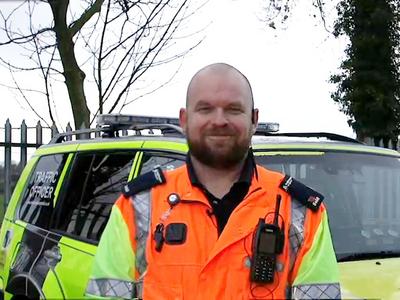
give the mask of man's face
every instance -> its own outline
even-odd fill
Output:
[[[227,168],[232,167],[242,161],[248,151],[251,141],[251,137],[255,130],[258,116],[256,110],[252,123],[252,101],[249,87],[241,75],[232,71],[227,72],[224,74],[207,71],[198,76],[191,86],[188,93],[187,109],[181,109],[180,116],[181,125],[186,135],[190,152],[196,159],[203,163],[214,168]]]

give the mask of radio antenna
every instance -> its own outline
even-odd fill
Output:
[[[279,193],[277,196],[275,209],[274,218],[273,224],[277,226],[279,226],[279,212],[281,200],[281,196]]]

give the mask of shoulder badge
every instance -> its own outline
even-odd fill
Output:
[[[318,210],[324,198],[323,195],[315,191],[309,187],[300,182],[296,180],[292,177],[287,174],[281,182],[280,187],[288,193],[294,198],[301,202],[305,206],[314,211]]]
[[[166,182],[166,180],[163,173],[161,168],[159,167],[158,167],[132,180],[125,185],[124,184],[122,193],[126,196],[131,196],[140,192],[151,188],[158,185],[162,184]]]

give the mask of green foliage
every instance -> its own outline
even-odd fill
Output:
[[[400,113],[399,46],[399,4],[397,0],[341,0],[337,7],[338,17],[334,27],[335,36],[347,35],[350,42],[346,50],[346,59],[342,62],[339,73],[331,76],[331,82],[337,85],[336,91],[331,95],[333,100],[339,104],[340,108],[348,117],[349,124],[356,131],[358,138],[370,137],[396,140],[399,133]]]

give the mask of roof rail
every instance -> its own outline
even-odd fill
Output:
[[[135,124],[128,128],[118,128],[111,126],[110,127],[104,126],[99,128],[85,129],[60,133],[56,135],[50,140],[49,144],[53,144],[60,143],[67,141],[71,141],[73,136],[79,137],[85,139],[91,139],[91,134],[95,133],[96,137],[109,138],[118,137],[120,136],[119,131],[124,131],[133,130],[135,135],[140,136],[142,135],[141,130],[148,130],[151,132],[155,129],[159,129],[162,135],[167,136],[167,135],[176,136],[183,136],[182,130],[180,127],[170,124]],[[122,136],[129,136],[123,133]]]
[[[257,130],[256,135],[273,136],[295,137],[302,137],[309,138],[313,137],[318,138],[325,138],[329,140],[347,142],[360,144],[364,144],[363,143],[355,139],[345,136],[337,134],[325,132],[294,132],[286,133],[258,132]]]
[[[182,136],[183,134],[182,130],[179,126],[179,119],[175,118],[140,116],[115,114],[106,114],[97,116],[97,128],[85,129],[70,131],[64,133],[60,133],[54,136],[49,143],[50,144],[60,143],[72,140],[73,136],[87,139],[91,139],[91,134],[95,133],[97,137],[107,138],[120,137],[120,131],[122,131],[122,135],[126,136],[128,130],[133,131],[135,135],[142,135],[141,130],[149,130],[152,134],[154,129],[160,130],[162,135],[175,135]]]
[[[91,133],[99,133],[103,132],[103,128],[93,128],[91,129],[84,129],[72,131],[68,131],[63,133],[59,133],[54,136],[50,141],[49,144],[52,144],[61,143],[65,141],[72,140],[72,136],[78,136],[82,137],[89,138]]]

